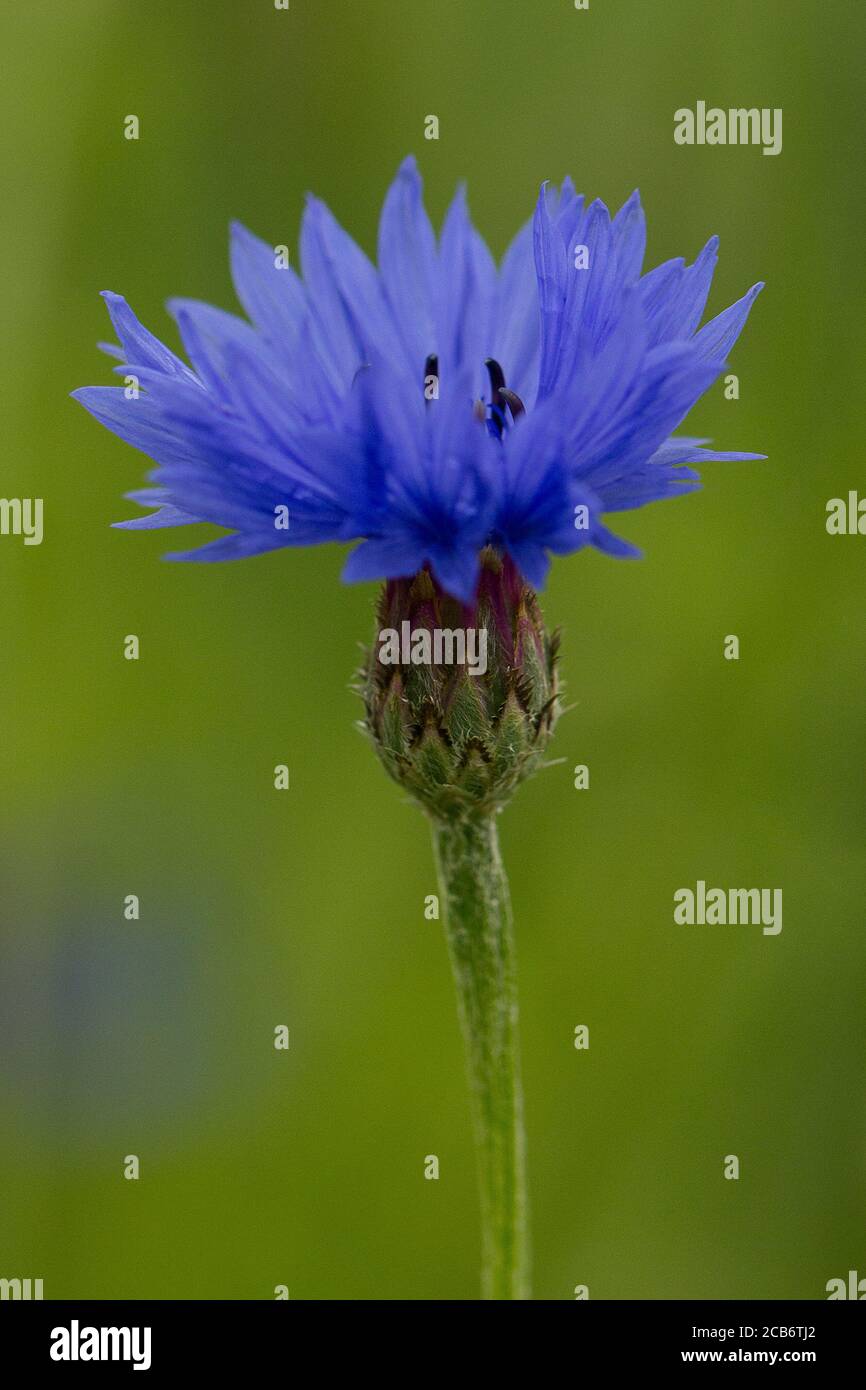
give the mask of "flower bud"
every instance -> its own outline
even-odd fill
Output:
[[[473,604],[466,606],[443,592],[426,568],[410,579],[388,580],[377,605],[378,633],[361,678],[367,717],[363,723],[388,773],[431,815],[441,820],[494,812],[509,800],[517,785],[540,765],[558,713],[557,672],[558,634],[547,634],[534,591],[524,583],[512,561],[488,547],[481,554],[482,569]]]

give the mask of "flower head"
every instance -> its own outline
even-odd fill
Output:
[[[646,225],[637,192],[612,219],[602,201],[585,206],[568,179],[559,190],[543,185],[535,212],[497,266],[470,219],[462,190],[455,196],[438,239],[425,212],[416,163],[408,158],[388,191],[382,212],[376,268],[318,199],[310,198],[302,223],[299,276],[274,250],[237,224],[232,227],[231,266],[246,320],[192,299],[170,301],[190,366],[144,328],[120,295],[104,294],[120,347],[107,347],[142,389],[91,386],[73,393],[98,420],[155,461],[150,488],[128,495],[155,512],[117,525],[133,530],[212,522],[232,533],[172,559],[222,560],[293,545],[357,541],[343,572],[348,580],[406,578],[428,567],[442,590],[466,602],[476,593],[484,547],[509,556],[530,586],[542,587],[551,553],[565,554],[591,545],[618,557],[638,553],[608,529],[603,517],[697,487],[693,462],[763,456],[710,452],[703,441],[672,434],[721,371],[761,285],[700,328],[717,255],[713,237],[690,267],[678,258],[642,275]]]

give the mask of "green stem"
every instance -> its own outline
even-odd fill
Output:
[[[514,1301],[529,1298],[529,1253],[523,1113],[517,1025],[518,1011],[512,922],[507,880],[500,854],[495,820],[488,815],[451,821],[434,821],[433,835],[448,944],[458,996],[458,1008],[466,1049],[473,1121],[478,1154],[482,1229],[482,1298]]]

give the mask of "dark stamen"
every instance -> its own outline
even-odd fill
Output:
[[[513,420],[524,413],[525,409],[519,397],[505,386],[505,377],[501,365],[494,359],[488,358],[485,362],[491,385],[491,427],[497,437],[501,437],[506,421],[505,406],[509,406]]]
[[[501,437],[505,422],[502,392],[505,381],[504,373],[499,363],[494,359],[488,358],[485,362],[491,384],[491,396],[490,407],[491,411],[490,430],[497,437]]]
[[[487,423],[488,430],[500,439],[507,423],[506,406],[510,412],[513,422],[525,413],[525,407],[520,397],[513,391],[506,387],[503,369],[497,360],[489,358],[484,361],[490,379],[491,395],[488,409],[480,398],[473,403],[473,416],[481,423]],[[428,405],[431,398],[427,394],[429,380],[435,380],[438,394],[438,378],[439,360],[437,354],[429,354],[425,360],[424,373],[425,400]]]
[[[499,363],[495,359],[489,358],[484,361],[491,383],[491,405],[496,408],[501,408],[500,394],[505,384],[504,373]]]
[[[525,413],[525,407],[521,399],[516,393],[505,387],[501,387],[499,393],[502,399],[508,406],[511,412],[512,418],[515,420],[521,415]]]

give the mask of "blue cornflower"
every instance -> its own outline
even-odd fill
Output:
[[[318,199],[309,198],[300,236],[300,276],[239,223],[232,227],[231,267],[246,320],[192,299],[170,302],[191,367],[146,330],[120,295],[104,294],[120,347],[106,346],[142,388],[87,387],[73,393],[98,420],[155,461],[151,488],[128,495],[156,512],[118,525],[132,530],[212,522],[233,533],[170,559],[223,560],[293,545],[359,540],[343,571],[347,580],[397,579],[429,567],[442,589],[467,602],[477,587],[480,551],[487,545],[509,556],[530,586],[543,586],[551,552],[564,555],[589,544],[617,557],[639,553],[609,530],[601,518],[697,487],[698,474],[685,465],[713,459],[754,459],[762,454],[710,452],[702,441],[672,433],[722,370],[761,285],[700,328],[716,260],[717,238],[712,238],[691,266],[676,258],[642,275],[646,224],[637,192],[613,218],[599,199],[586,206],[567,179],[559,190],[543,185],[535,212],[497,266],[469,217],[463,190],[457,192],[438,240],[425,211],[416,163],[407,158],[387,194],[380,221],[377,269]]]

